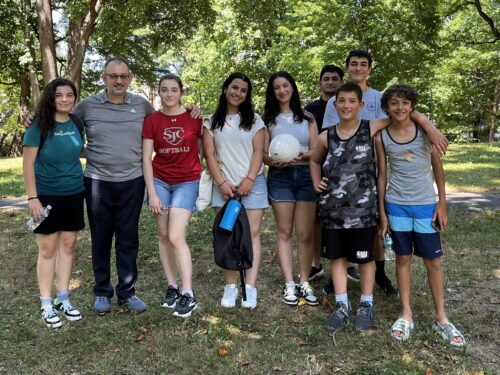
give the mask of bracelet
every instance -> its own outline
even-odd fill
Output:
[[[226,180],[225,179],[222,183],[217,185],[219,187],[220,187],[228,181]]]
[[[255,183],[255,179],[253,179],[248,176],[245,177],[253,183]]]
[[[38,196],[32,196],[34,197],[30,197],[26,200],[30,201],[31,200],[38,199]]]

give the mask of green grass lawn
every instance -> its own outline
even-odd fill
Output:
[[[500,191],[500,144],[497,143],[492,145],[486,144],[454,144],[450,145],[448,152],[442,159],[444,164],[447,182],[447,190],[452,191],[473,192]],[[22,158],[0,158],[0,197],[5,197],[9,198],[25,196],[22,172]]]
[[[467,350],[457,350],[448,346],[432,332],[433,307],[422,262],[415,258],[412,282],[414,315],[416,329],[411,341],[399,344],[389,337],[389,329],[399,313],[399,304],[376,291],[376,327],[370,334],[359,335],[350,325],[333,337],[322,326],[333,304],[333,297],[324,297],[321,291],[325,278],[312,283],[323,302],[319,307],[289,307],[280,302],[283,282],[277,256],[276,233],[272,211],[266,213],[262,229],[263,261],[258,281],[259,305],[255,311],[221,308],[219,304],[224,280],[214,261],[211,240],[212,212],[197,213],[190,222],[188,239],[193,255],[193,283],[200,305],[191,318],[184,320],[172,316],[171,312],[158,306],[166,287],[158,255],[156,229],[150,213],[143,209],[140,226],[139,278],[136,291],[150,305],[147,313],[135,315],[114,306],[111,314],[100,318],[93,311],[91,250],[88,228],[81,232],[77,245],[71,282],[72,300],[83,311],[84,319],[78,322],[64,322],[60,330],[52,331],[45,327],[40,319],[36,273],[37,248],[33,237],[24,229],[28,214],[23,210],[0,211],[0,311],[2,315],[0,334],[0,374],[68,373],[75,374],[425,374],[428,368],[435,374],[500,374],[499,344],[500,324],[499,314],[500,276],[499,262],[500,212],[464,213],[450,209],[450,225],[443,234],[445,254],[444,263],[447,304],[450,319],[463,331],[469,344]],[[450,187],[462,191],[499,191],[500,147],[484,145],[452,145],[444,161]],[[23,197],[21,159],[0,159],[0,197]],[[356,307],[359,297],[359,284],[349,282],[350,297]],[[394,264],[389,262],[386,268],[394,281]]]
[[[191,318],[185,320],[171,316],[171,311],[160,307],[159,302],[166,287],[158,256],[155,226],[150,213],[143,209],[140,225],[141,246],[138,263],[140,274],[136,292],[148,302],[150,308],[145,314],[135,315],[121,310],[115,305],[112,313],[100,318],[92,310],[93,297],[89,231],[82,231],[77,244],[71,283],[72,299],[85,315],[80,322],[64,322],[61,329],[53,331],[45,327],[40,319],[36,273],[37,251],[34,238],[25,231],[26,213],[21,210],[0,212],[0,256],[0,309],[2,316],[0,335],[0,374],[62,373],[75,374],[375,374],[425,374],[429,367],[433,374],[449,374],[498,373],[500,366],[498,354],[500,327],[498,308],[500,291],[499,276],[498,240],[500,233],[500,212],[487,212],[480,214],[467,214],[450,211],[450,227],[444,233],[445,252],[444,263],[447,304],[450,319],[461,329],[469,343],[468,350],[453,350],[432,332],[433,306],[426,282],[426,275],[421,260],[414,260],[412,284],[414,315],[417,326],[411,341],[399,344],[389,337],[389,329],[399,312],[399,304],[377,291],[375,295],[377,309],[375,329],[370,334],[360,335],[350,325],[333,338],[322,326],[333,301],[331,297],[325,298],[320,307],[289,307],[280,302],[283,283],[276,253],[276,237],[273,217],[270,211],[266,213],[262,230],[263,262],[258,282],[259,307],[254,311],[221,308],[219,304],[223,286],[221,271],[214,265],[211,243],[212,212],[205,211],[194,216],[189,227],[188,242],[192,248],[194,268],[193,273],[194,288],[200,305]],[[359,297],[359,284],[349,282],[350,295],[356,306]],[[322,299],[322,279],[313,284]],[[394,279],[393,263],[387,263],[390,278]]]

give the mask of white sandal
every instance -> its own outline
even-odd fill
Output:
[[[400,317],[395,322],[392,326],[391,329],[391,336],[398,341],[405,341],[409,339],[414,328],[414,323],[415,322],[406,320]],[[401,335],[396,335],[395,332],[400,332],[403,334]]]
[[[455,347],[462,347],[466,345],[465,339],[461,332],[451,323],[449,322],[445,324],[441,324],[436,321],[433,325],[433,330],[437,333],[447,342],[451,345]],[[452,340],[455,338],[461,338],[461,341],[459,342]]]

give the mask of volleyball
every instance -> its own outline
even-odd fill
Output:
[[[298,156],[300,151],[300,145],[297,139],[293,136],[289,134],[280,134],[273,138],[270,144],[269,149],[269,155],[274,161],[281,162],[288,162]]]

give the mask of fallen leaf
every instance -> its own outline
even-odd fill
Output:
[[[284,369],[280,366],[275,365],[275,366],[272,367],[272,370],[276,372],[282,372],[283,370]]]
[[[134,336],[134,340],[135,342],[139,342],[143,340],[145,336],[143,335],[145,334],[140,333],[142,334],[138,334]]]
[[[123,350],[119,348],[114,348],[110,350],[110,351],[114,353],[120,352]]]
[[[142,326],[139,330],[140,332],[145,333],[147,332],[147,328],[143,327]]]
[[[447,356],[448,360],[455,362],[457,362],[460,358],[460,357],[456,355],[448,354]]]
[[[322,305],[326,310],[330,312],[331,311],[334,309],[332,304],[327,297],[323,297],[322,304]]]
[[[229,353],[230,352],[230,348],[229,347],[225,345],[222,345],[218,348],[217,352],[219,357],[222,358],[226,357]]]
[[[493,296],[492,298],[491,296],[489,302],[492,304],[499,304],[500,302],[500,298],[496,297]]]
[[[240,367],[245,367],[250,365],[250,361],[246,359],[243,359],[239,358],[238,360],[237,358],[237,363],[238,363]]]
[[[308,346],[311,344],[309,343],[305,340],[303,339],[301,339],[298,341],[298,345],[301,346]]]
[[[493,271],[495,278],[500,279],[500,269],[497,269]]]
[[[299,307],[307,305],[306,304],[306,302],[304,298],[300,298],[298,304]]]
[[[428,341],[424,341],[423,343],[425,347],[429,348],[430,350],[432,347],[432,346]]]

